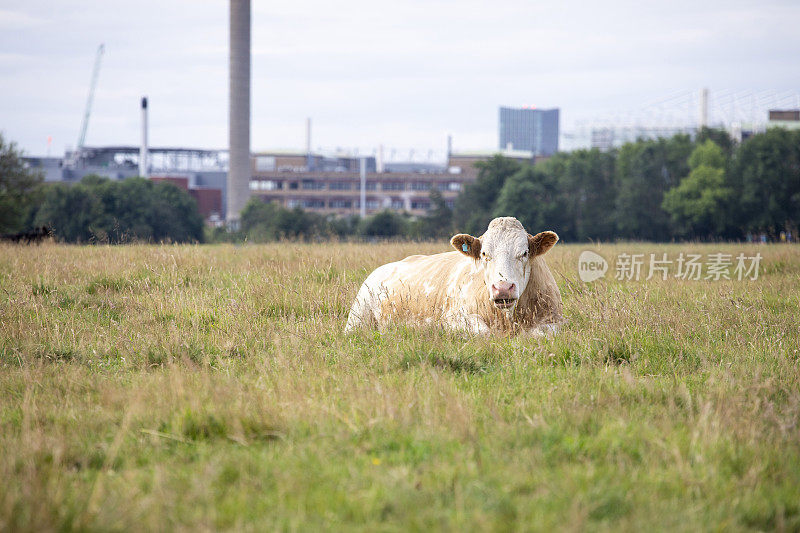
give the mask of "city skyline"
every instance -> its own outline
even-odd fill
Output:
[[[399,2],[377,15],[369,2],[349,2],[345,9],[320,2],[302,2],[287,6],[253,6],[252,150],[304,149],[307,117],[313,118],[312,148],[356,148],[368,153],[378,145],[444,151],[447,135],[453,135],[455,150],[491,150],[497,146],[497,109],[501,106],[560,107],[564,131],[581,122],[662,99],[678,91],[696,91],[705,86],[714,91],[798,91],[800,78],[792,50],[800,49],[800,38],[794,30],[800,7],[789,2],[714,2],[700,6],[685,1],[657,7],[617,1],[603,6],[586,6],[578,1],[536,5],[516,1],[490,8],[485,2]],[[96,46],[106,46],[86,141],[87,145],[138,144],[140,97],[149,96],[151,146],[227,147],[227,2],[118,3],[112,15],[103,3],[35,1],[18,6],[0,0],[0,132],[31,155],[46,155],[48,135],[53,137],[52,156],[77,143]]]

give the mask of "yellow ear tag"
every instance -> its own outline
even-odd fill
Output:
[[[462,248],[463,252],[467,252],[469,251],[469,247],[465,242],[463,245],[462,243]]]

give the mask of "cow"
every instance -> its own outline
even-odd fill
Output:
[[[20,244],[38,244],[47,238],[52,237],[53,233],[50,227],[46,226],[41,226],[29,231],[12,234],[5,234],[0,237],[0,241],[7,241]]]
[[[466,234],[457,234],[449,241],[456,251],[430,255],[416,255],[378,267],[366,279],[358,292],[349,314],[345,329],[346,333],[362,327],[384,328],[393,322],[437,325],[478,335],[494,333],[525,333],[540,335],[555,332],[562,321],[562,303],[559,289],[543,257],[558,241],[558,235],[550,230],[530,235],[515,217],[500,217],[491,221],[486,232],[479,238]]]

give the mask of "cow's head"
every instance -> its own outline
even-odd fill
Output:
[[[550,230],[533,235],[528,234],[519,221],[512,217],[500,217],[491,221],[486,232],[479,238],[466,234],[458,234],[452,237],[451,244],[456,250],[473,259],[482,271],[489,298],[497,308],[512,310],[527,286],[531,275],[531,262],[535,257],[543,255],[558,242],[558,235]]]

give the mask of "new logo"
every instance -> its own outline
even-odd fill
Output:
[[[603,257],[596,253],[591,251],[585,250],[579,255],[578,266],[579,276],[581,280],[588,283],[603,277],[609,268],[608,263]]]

